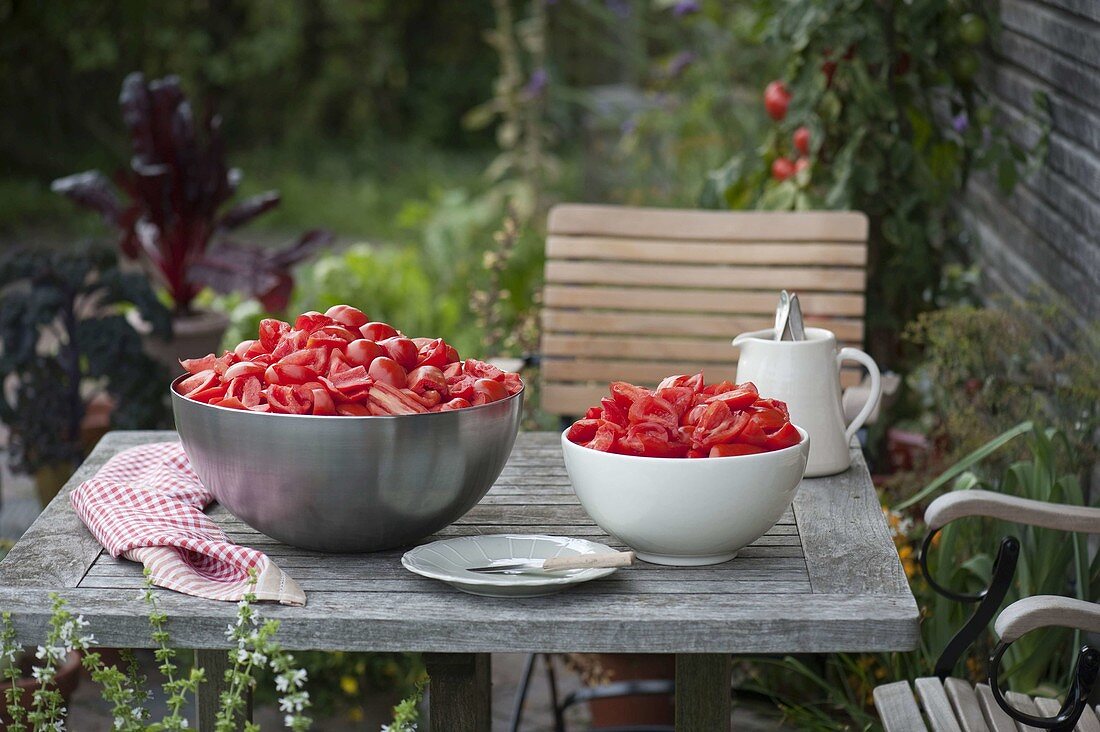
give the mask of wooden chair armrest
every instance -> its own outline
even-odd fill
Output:
[[[1002,611],[995,622],[994,628],[1002,643],[1011,643],[1029,632],[1043,627],[1054,626],[1079,629],[1088,632],[1100,632],[1100,604],[1077,599],[1051,595],[1039,595],[1022,599],[1011,604]]]
[[[929,505],[925,513],[925,521],[930,530],[934,531],[957,519],[974,516],[990,517],[1017,523],[1072,532],[1100,533],[1100,508],[1051,503],[981,490],[967,490],[948,493],[940,496]]]

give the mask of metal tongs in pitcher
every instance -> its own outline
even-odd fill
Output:
[[[781,290],[779,304],[776,310],[775,323],[775,341],[786,340],[798,341],[806,338],[803,318],[797,294],[790,294],[785,290]]]

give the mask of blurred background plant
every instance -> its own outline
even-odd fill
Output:
[[[120,429],[164,427],[168,418],[163,385],[167,379],[164,369],[145,355],[141,338],[124,316],[127,309],[137,309],[158,334],[168,332],[169,314],[156,297],[143,274],[120,269],[116,255],[108,249],[91,247],[79,252],[12,249],[0,255],[0,418],[10,431],[8,452],[13,470],[35,475],[43,505],[50,500],[108,426]],[[101,415],[89,414],[95,404]]]
[[[141,262],[169,301],[175,316],[191,315],[193,300],[206,286],[223,293],[242,291],[257,298],[270,311],[285,309],[293,286],[290,268],[333,240],[330,233],[316,229],[305,233],[294,244],[278,250],[235,243],[228,234],[278,205],[280,198],[276,190],[259,193],[223,210],[236,191],[242,175],[239,169],[230,168],[226,162],[221,117],[208,111],[201,124],[195,124],[195,113],[175,76],[147,82],[141,72],[130,73],[123,81],[119,104],[131,141],[130,165],[116,172],[112,180],[98,171],[89,171],[54,180],[51,189],[100,214],[106,224],[118,230],[118,248],[126,258]],[[126,193],[128,201],[121,200],[115,184]]]
[[[784,50],[783,71],[762,90],[763,106],[775,124],[763,137],[754,138],[708,178],[702,201],[705,206],[783,210],[856,209],[870,216],[867,292],[867,348],[879,364],[898,369],[906,365],[900,334],[903,326],[935,305],[943,266],[963,256],[955,202],[974,170],[993,170],[1003,193],[1010,192],[1020,176],[1044,157],[1049,126],[1045,98],[1037,95],[1035,102],[1043,135],[1031,151],[1010,142],[997,122],[988,96],[976,82],[980,54],[987,46],[994,12],[988,4],[971,0],[929,0],[917,3],[880,3],[867,0],[793,0],[783,3],[755,3],[767,44]]]
[[[389,700],[388,707],[407,697],[414,697],[427,679],[425,668],[419,653],[359,653],[310,651],[295,654],[296,663],[309,671],[311,709],[315,714],[325,717],[339,717],[355,722],[364,720],[363,699],[367,696],[386,696]],[[256,702],[277,702],[273,673],[265,670],[258,681]]]
[[[916,560],[925,531],[917,510],[944,490],[990,490],[1026,498],[1085,506],[1085,499],[1077,474],[1062,467],[1073,462],[1073,446],[1063,433],[1024,421],[968,454],[921,491],[887,510],[888,523],[922,615],[920,648],[912,653],[868,654],[836,654],[828,656],[753,660],[747,670],[746,690],[772,698],[801,730],[881,730],[870,694],[881,683],[932,675],[933,665],[946,644],[966,620],[972,609],[934,593],[921,574]],[[1100,592],[1100,557],[1089,555],[1084,536],[984,519],[968,519],[945,526],[933,544],[928,565],[939,583],[958,592],[978,592],[989,585],[994,557],[1001,538],[1012,535],[1020,539],[1021,549],[1015,578],[1005,603],[1036,594],[1054,594],[1094,600]],[[1013,690],[1034,695],[1059,696],[1067,689],[1080,636],[1057,628],[1026,635],[1012,647],[1002,666],[1002,676]],[[985,680],[987,659],[996,639],[988,629],[967,653],[954,674],[977,683]],[[1003,452],[1020,454],[1018,459],[1002,461]],[[1003,471],[990,467],[1002,463]]]

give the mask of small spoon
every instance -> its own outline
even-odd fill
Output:
[[[778,341],[782,340],[785,329],[786,331],[790,308],[790,298],[788,293],[785,289],[780,291],[779,304],[776,310],[775,321],[775,333],[774,340]]]

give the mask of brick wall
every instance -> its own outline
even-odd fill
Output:
[[[1017,142],[1030,147],[1039,137],[1032,97],[1035,90],[1045,92],[1050,100],[1052,128],[1048,156],[1042,169],[1018,185],[1012,196],[1005,198],[987,175],[974,178],[963,212],[977,238],[973,250],[982,267],[986,286],[995,291],[1018,293],[1039,285],[1079,300],[1082,308],[1081,323],[1100,320],[1100,0],[999,0],[1003,28],[995,40],[996,50],[986,70],[985,85],[1002,107],[1009,135]]]

